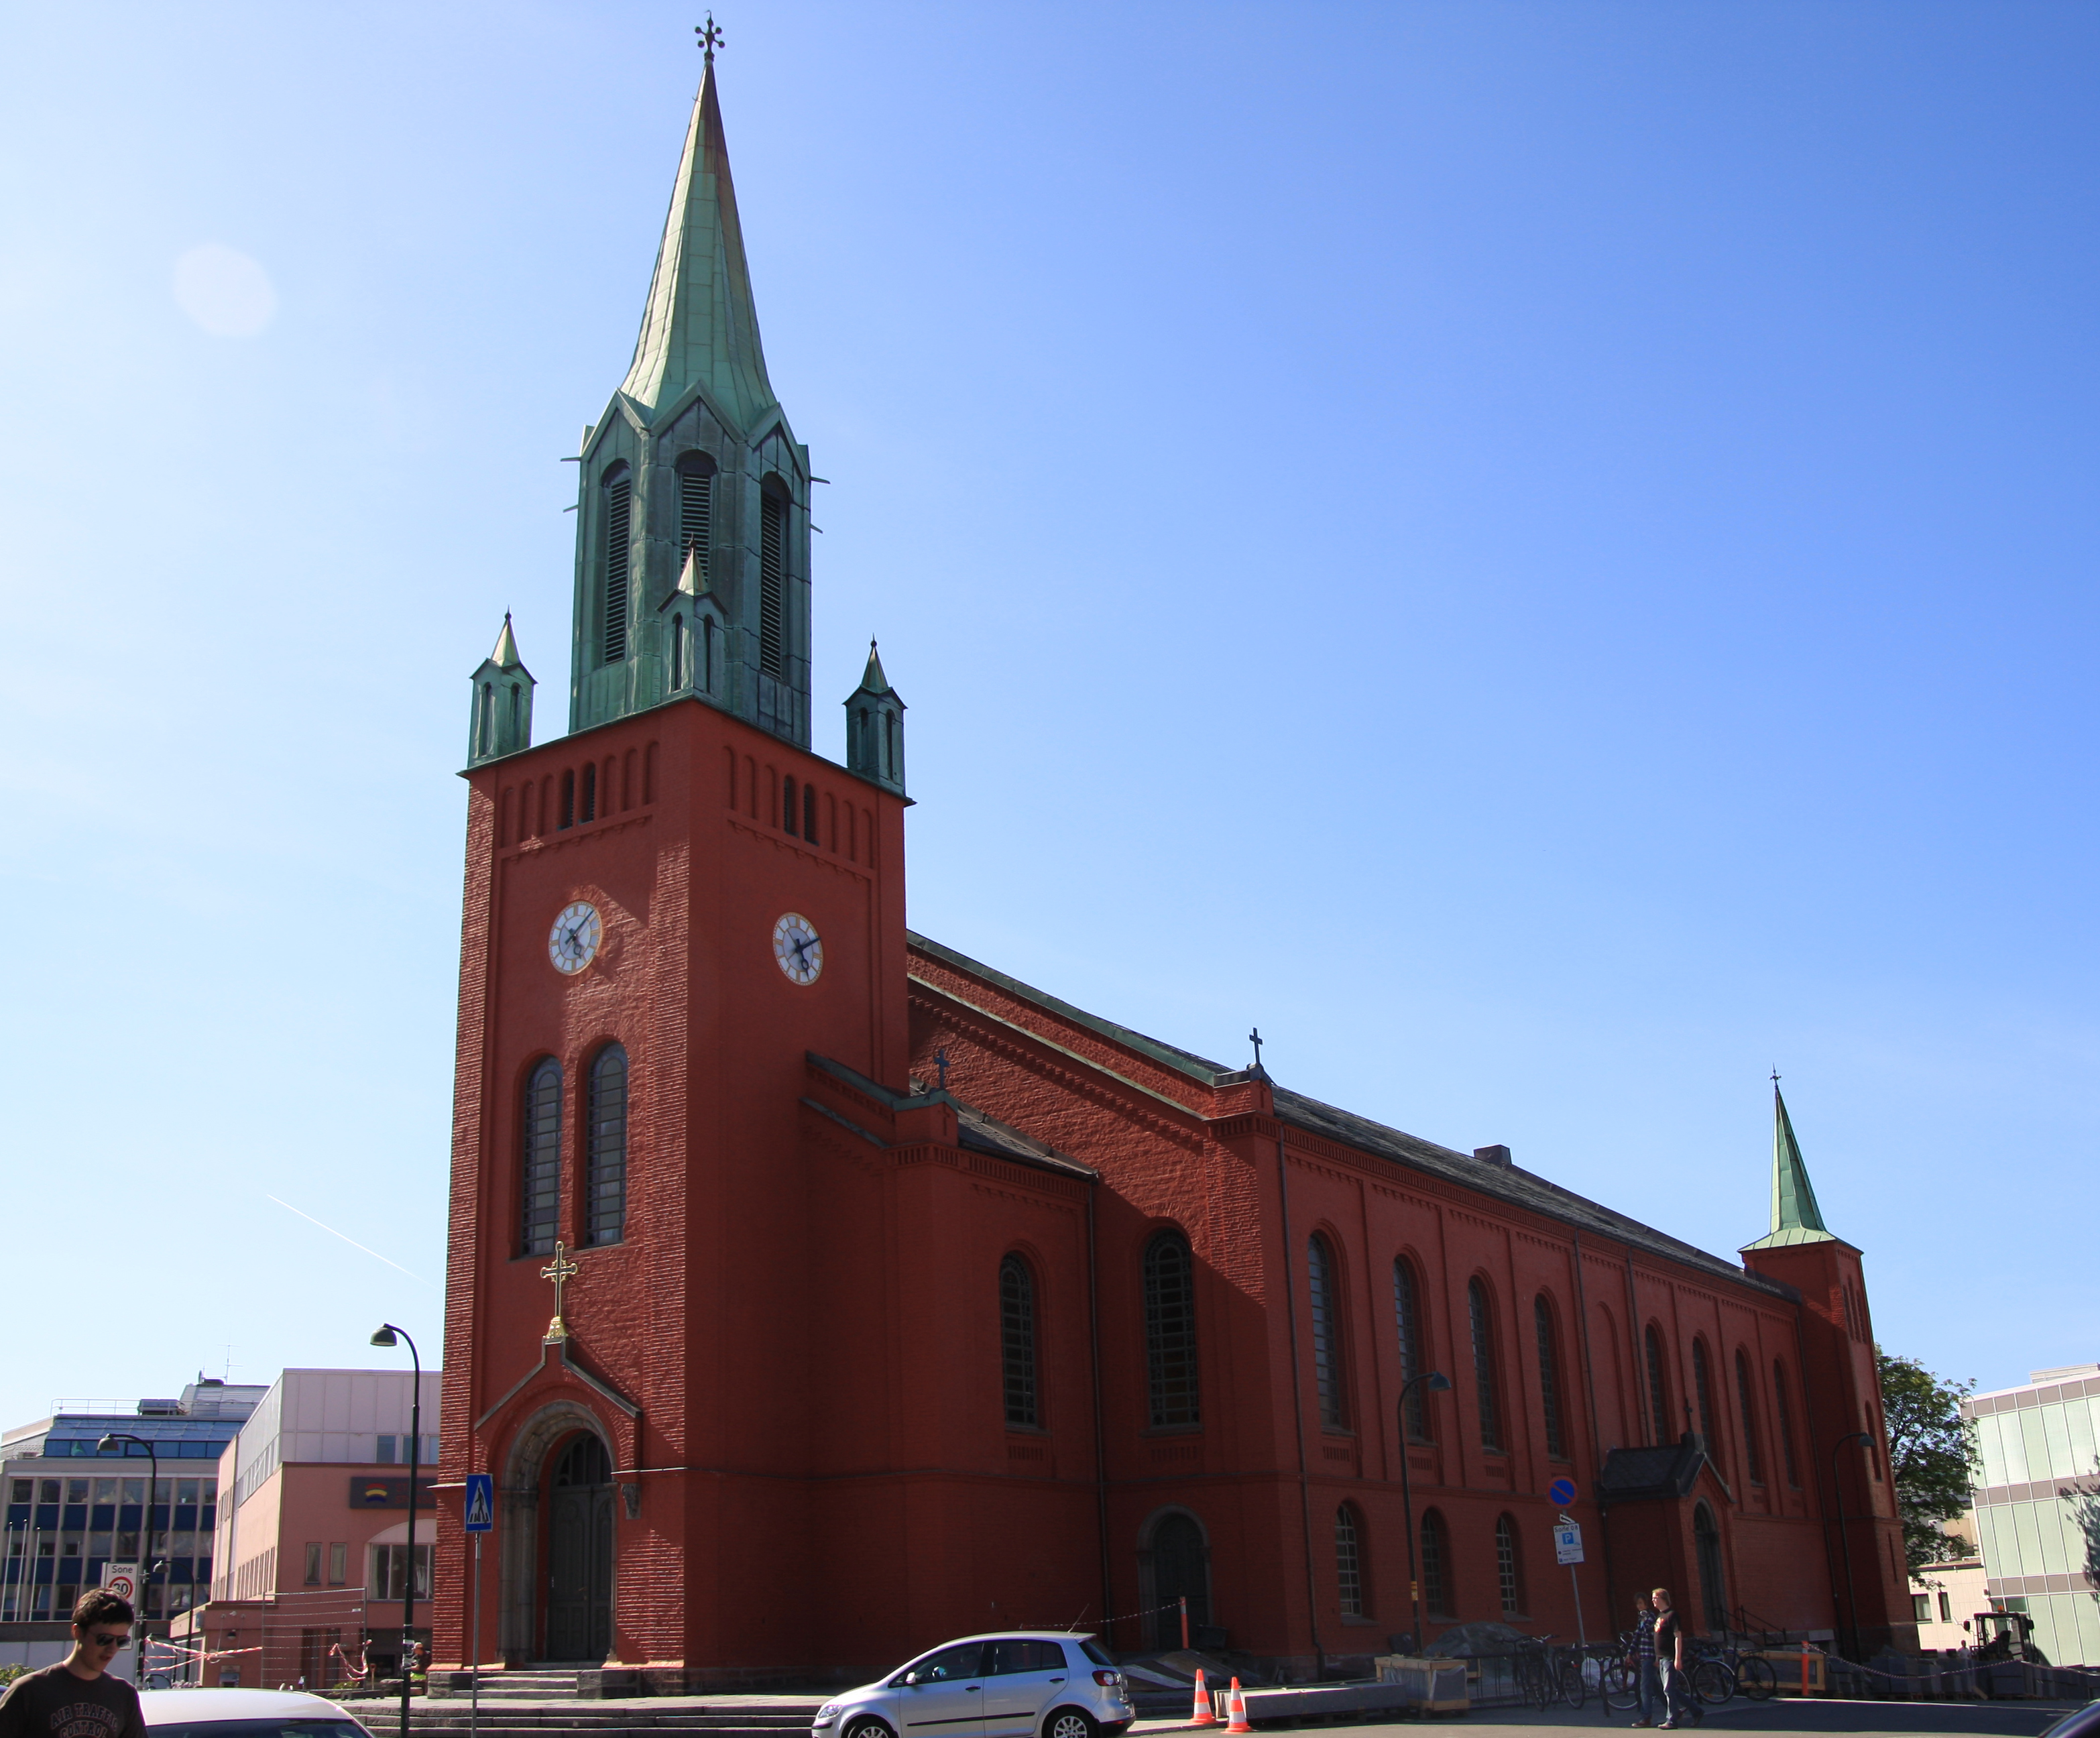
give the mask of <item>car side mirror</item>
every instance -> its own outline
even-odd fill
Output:
[[[901,1681],[906,1687],[916,1687],[921,1681],[920,1674],[915,1671],[909,1671],[903,1674]]]

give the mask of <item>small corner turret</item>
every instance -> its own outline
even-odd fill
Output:
[[[659,607],[667,653],[667,690],[673,697],[689,693],[718,705],[724,704],[725,650],[728,642],[728,618],[707,579],[703,549],[696,543],[690,545],[676,586]]]
[[[880,661],[876,642],[871,639],[869,658],[859,686],[846,701],[848,770],[901,796],[906,795],[903,748],[902,699],[889,684]]]
[[[473,765],[527,748],[531,745],[534,679],[521,662],[510,615],[507,611],[495,648],[472,675],[469,765]]]

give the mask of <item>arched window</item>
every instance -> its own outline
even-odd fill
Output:
[[[705,691],[712,694],[714,686],[715,637],[715,624],[711,617],[702,617],[702,655],[699,672],[700,682]]]
[[[588,1141],[586,1242],[593,1246],[620,1242],[623,1235],[627,1136],[628,1061],[624,1049],[616,1043],[606,1045],[598,1054],[590,1070]]]
[[[1656,1326],[1651,1324],[1645,1331],[1645,1353],[1650,1405],[1650,1421],[1654,1445],[1663,1445],[1672,1440],[1670,1427],[1670,1412],[1665,1358],[1661,1332]]]
[[[803,836],[814,848],[818,842],[818,795],[813,785],[805,783],[803,789]]]
[[[1481,1447],[1498,1453],[1502,1449],[1498,1387],[1491,1307],[1485,1283],[1476,1277],[1468,1284],[1468,1304]]]
[[[1177,1232],[1163,1230],[1149,1241],[1142,1260],[1150,1423],[1154,1427],[1200,1423],[1193,1259],[1188,1242]]]
[[[1505,1618],[1522,1614],[1524,1604],[1518,1532],[1512,1517],[1506,1513],[1498,1517],[1493,1529],[1500,1608]]]
[[[1747,1472],[1751,1484],[1760,1486],[1764,1483],[1759,1436],[1754,1402],[1754,1387],[1749,1361],[1744,1351],[1739,1350],[1735,1359],[1739,1407]]]
[[[1361,1569],[1361,1524],[1352,1505],[1343,1502],[1336,1511],[1335,1520],[1335,1558],[1339,1610],[1344,1617],[1362,1617],[1365,1607]]]
[[[1334,1292],[1333,1254],[1326,1237],[1315,1233],[1308,1242],[1308,1267],[1313,1362],[1317,1394],[1321,1423],[1329,1427],[1346,1427],[1348,1415],[1340,1342],[1340,1327]]]
[[[1001,1262],[999,1273],[1003,1382],[1006,1423],[1010,1427],[1035,1427],[1039,1425],[1034,1281],[1027,1265],[1017,1255],[1008,1254]]]
[[[602,478],[604,537],[602,554],[603,609],[602,628],[602,662],[608,664],[624,659],[627,649],[631,530],[631,478],[627,465],[622,461],[608,470]]]
[[[1711,1632],[1725,1631],[1730,1626],[1719,1530],[1711,1508],[1703,1501],[1696,1505],[1693,1519],[1694,1538],[1705,1628]]]
[[[1787,1378],[1783,1363],[1775,1360],[1773,1369],[1775,1404],[1775,1431],[1782,1449],[1782,1461],[1788,1484],[1798,1489],[1800,1485],[1793,1436],[1792,1431]]]
[[[1546,1449],[1549,1456],[1564,1458],[1568,1455],[1562,1418],[1560,1378],[1553,1310],[1545,1294],[1535,1297],[1534,1308],[1542,1415]]]
[[[717,467],[712,457],[703,452],[693,452],[682,455],[675,466],[679,480],[681,563],[687,553],[696,553],[700,576],[705,578],[711,551],[712,498]]]
[[[566,769],[560,777],[558,827],[565,829],[573,826],[575,820],[576,775],[573,769]]]
[[[528,1075],[523,1098],[520,1241],[521,1253],[532,1256],[551,1252],[558,1233],[562,1087],[562,1074],[559,1062],[549,1056],[536,1065]]]
[[[783,830],[792,837],[800,832],[798,788],[796,780],[791,775],[784,778],[783,790],[782,823]]]
[[[1692,1360],[1696,1400],[1701,1433],[1711,1448],[1718,1445],[1718,1440],[1715,1428],[1715,1417],[1712,1396],[1710,1364],[1705,1344],[1702,1339],[1695,1338],[1692,1350]]]
[[[674,694],[685,686],[685,646],[684,619],[682,612],[674,612],[671,620],[670,647],[671,653],[670,688]]]
[[[1448,1530],[1440,1512],[1432,1508],[1424,1512],[1420,1525],[1420,1564],[1423,1599],[1428,1613],[1447,1618],[1455,1614],[1456,1607]]]
[[[476,754],[485,755],[491,752],[493,745],[493,685],[485,682],[481,685],[478,716]]]
[[[1392,1267],[1396,1328],[1401,1355],[1401,1376],[1403,1384],[1422,1374],[1425,1367],[1423,1349],[1426,1331],[1420,1304],[1421,1290],[1414,1267],[1404,1258],[1396,1258]],[[1432,1440],[1429,1409],[1419,1386],[1406,1393],[1405,1430],[1410,1440],[1426,1442]]]
[[[578,809],[578,815],[580,821],[588,823],[596,818],[598,780],[598,768],[595,761],[585,763],[582,770]]]
[[[761,673],[777,678],[783,674],[789,502],[777,478],[768,477],[761,490],[760,536],[759,657]]]
[[[1877,1418],[1872,1405],[1863,1405],[1865,1430],[1869,1440],[1867,1445],[1870,1471],[1877,1483],[1882,1480],[1880,1455],[1882,1436]]]

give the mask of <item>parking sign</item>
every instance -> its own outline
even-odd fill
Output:
[[[492,1475],[484,1474],[468,1474],[465,1480],[463,1525],[465,1531],[471,1533],[486,1533],[493,1528],[493,1498]]]
[[[1556,1525],[1554,1529],[1557,1564],[1563,1565],[1579,1564],[1585,1559],[1580,1524],[1570,1522]]]

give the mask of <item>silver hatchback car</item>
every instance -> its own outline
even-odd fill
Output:
[[[813,1738],[1111,1738],[1125,1731],[1136,1716],[1123,1673],[1091,1637],[1069,1632],[999,1632],[952,1641],[917,1658],[880,1680],[845,1693],[821,1707],[814,1723]]]

